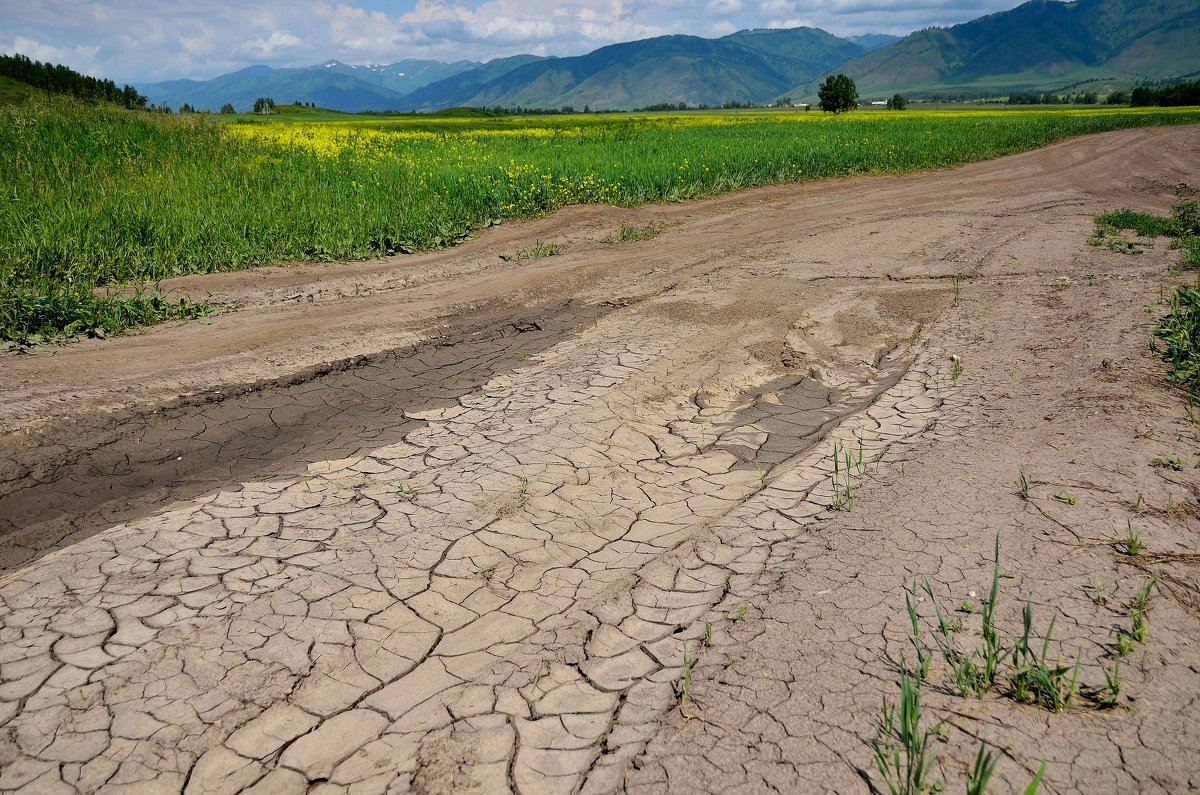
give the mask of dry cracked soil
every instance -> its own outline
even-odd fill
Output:
[[[1054,618],[1047,658],[1094,688],[1120,663],[1114,705],[1079,694],[1059,713],[1021,700],[1010,656],[984,697],[961,696],[949,663],[935,652],[920,693],[936,759],[930,774],[958,792],[982,743],[997,752],[993,792],[1021,791],[1045,759],[1044,793],[1180,793],[1200,788],[1200,444],[1193,416],[1147,343],[1178,256],[1161,241],[1135,257],[1089,244],[1094,214],[1124,206],[1165,213],[1179,184],[1200,184],[1200,135],[1187,127],[1101,134],[951,171],[761,188],[685,205],[569,208],[544,219],[492,228],[453,251],[355,264],[303,265],[181,279],[165,286],[227,306],[209,325],[187,323],[0,360],[0,790],[36,793],[886,792],[871,746],[883,699],[897,700],[899,673],[916,659],[905,591],[927,576],[932,596],[915,592],[922,646],[933,649],[938,604],[956,649],[977,649],[999,539],[998,639],[1012,647],[1029,603],[1036,648]],[[507,260],[537,239],[567,246],[560,256]],[[653,239],[616,243],[622,226],[660,229]],[[1152,576],[1157,584],[1141,609],[1129,605]]]

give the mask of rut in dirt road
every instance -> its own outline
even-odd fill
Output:
[[[508,370],[612,309],[602,305],[568,306],[528,308],[520,319],[474,317],[467,329],[444,330],[440,336],[412,347],[320,366],[268,383],[214,387],[155,408],[66,418],[43,429],[34,437],[17,431],[0,440],[9,473],[0,487],[0,574],[23,567],[42,555],[124,521],[143,516],[174,501],[198,496],[226,484],[296,474],[312,462],[361,454],[398,440],[425,423],[407,414],[454,404],[457,398],[476,389],[497,373]]]
[[[246,484],[79,543],[46,560],[60,581],[39,581],[43,568],[17,575],[0,592],[12,621],[23,623],[22,644],[45,660],[36,692],[16,703],[18,733],[34,752],[22,761],[32,772],[63,754],[94,753],[72,782],[91,790],[112,774],[149,775],[147,759],[132,751],[167,734],[179,737],[178,754],[219,726],[238,723],[242,728],[182,770],[172,755],[154,776],[186,775],[188,791],[228,791],[261,779],[268,789],[324,779],[345,785],[396,775],[429,776],[450,732],[474,777],[490,788],[573,790],[614,720],[646,726],[668,705],[681,637],[697,638],[697,621],[724,608],[740,576],[751,576],[764,539],[754,536],[692,549],[688,543],[709,534],[734,533],[748,517],[779,526],[823,510],[824,469],[825,449],[804,455],[832,424],[864,410],[860,438],[870,459],[888,441],[922,427],[929,407],[910,378],[897,397],[875,403],[904,359],[881,371],[878,383],[834,391],[807,377],[758,398],[751,423],[725,425],[728,412],[680,400],[655,413],[631,400],[623,385],[679,342],[625,343],[636,327],[617,321],[512,376],[501,376],[452,407],[413,413],[427,425],[368,455],[312,464],[302,478]],[[118,696],[145,681],[171,683],[132,704]],[[758,460],[760,451],[792,449],[802,462]],[[127,737],[130,719],[149,734]],[[624,605],[609,598],[622,591],[634,597]],[[62,724],[97,728],[62,732]],[[229,687],[249,703],[234,704]],[[473,756],[483,746],[494,758]]]

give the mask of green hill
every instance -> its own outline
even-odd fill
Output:
[[[38,90],[25,83],[17,81],[7,77],[0,76],[0,106],[20,104],[24,102]]]
[[[851,59],[830,72],[843,72],[856,80],[861,97],[884,96],[896,91],[919,95],[923,91],[972,91],[1051,90],[1075,82],[1106,79],[1126,81],[1187,75],[1200,71],[1200,3],[1195,0],[1032,0],[1016,8],[948,28],[930,28],[913,33],[898,42]],[[812,96],[815,83],[796,87],[795,94]]]

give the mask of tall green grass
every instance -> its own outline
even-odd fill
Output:
[[[59,100],[34,100],[0,110],[0,324],[0,341],[81,329],[92,321],[60,321],[48,305],[122,302],[127,284],[146,285],[177,275],[234,269],[290,260],[346,260],[453,245],[483,225],[510,218],[535,216],[574,201],[626,204],[695,198],[755,185],[865,173],[896,173],[947,166],[1034,148],[1065,137],[1134,126],[1189,123],[1200,120],[1195,110],[861,114],[835,119],[814,114],[553,117],[488,119],[416,118],[339,123],[359,131],[424,132],[426,136],[398,137],[370,158],[349,148],[332,154],[234,137],[219,116],[168,117]]]
[[[204,301],[196,302],[187,297],[169,299],[156,291],[135,290],[133,294],[100,294],[84,289],[60,289],[51,286],[41,289],[0,289],[0,351],[39,343],[58,336],[72,336],[80,334],[102,337],[134,327],[153,324],[168,319],[191,319],[207,317],[213,309]]]

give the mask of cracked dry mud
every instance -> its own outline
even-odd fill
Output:
[[[572,208],[540,221],[498,228],[453,251],[383,262],[284,269],[178,280],[237,307],[207,327],[189,324],[2,361],[0,507],[0,790],[33,792],[865,792],[880,784],[866,739],[908,646],[903,587],[924,574],[947,606],[987,591],[995,534],[1002,542],[1001,627],[1015,633],[1027,599],[1041,628],[1056,614],[1062,655],[1083,660],[1083,679],[1096,682],[1128,595],[1156,572],[1147,639],[1122,664],[1122,707],[1050,713],[1000,696],[957,698],[936,663],[923,693],[928,713],[951,729],[937,746],[939,775],[957,790],[981,740],[1004,750],[994,783],[1018,791],[1046,757],[1045,792],[1182,792],[1200,787],[1200,582],[1196,469],[1151,468],[1152,457],[1200,459],[1194,426],[1145,342],[1173,254],[1163,244],[1137,258],[1087,246],[1093,214],[1120,206],[1165,211],[1178,183],[1200,183],[1200,144],[1193,128],[1103,134],[943,173],[766,188],[692,204],[635,209]],[[832,510],[834,445],[854,460],[851,510]],[[569,242],[565,256],[503,263],[496,256],[536,238]],[[630,245],[601,243],[623,223],[666,225],[660,237]],[[1147,546],[1137,559],[1115,551],[1131,521]],[[1120,594],[1101,605],[1087,591],[1099,573]],[[687,703],[679,704],[685,648],[690,666]],[[1033,479],[1028,501],[1016,493],[1019,470]]]

